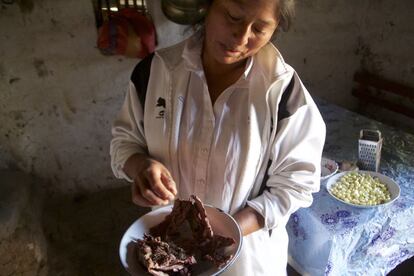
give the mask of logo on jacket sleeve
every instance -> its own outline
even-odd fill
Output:
[[[164,118],[165,110],[166,106],[166,102],[164,98],[160,97],[157,100],[156,107],[159,107],[160,111],[159,109],[158,116],[155,118]]]

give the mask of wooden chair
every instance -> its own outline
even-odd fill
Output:
[[[352,92],[353,95],[359,99],[362,107],[364,107],[368,104],[373,104],[392,111],[409,117],[414,119],[414,89],[405,85],[400,84],[369,73],[363,73],[359,72],[354,75],[354,81],[356,85]]]

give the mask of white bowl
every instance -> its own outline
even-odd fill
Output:
[[[343,172],[336,175],[330,178],[327,183],[326,186],[328,193],[335,199],[345,204],[356,207],[361,208],[370,208],[382,206],[387,205],[395,201],[400,195],[400,188],[398,184],[393,180],[387,176],[380,173],[369,171],[358,171],[358,173],[363,174],[368,174],[379,179],[380,182],[386,185],[391,195],[391,199],[384,203],[376,205],[359,205],[347,202],[340,199],[331,193],[331,187],[339,181],[345,174],[356,173],[354,172]]]
[[[337,172],[339,167],[337,163],[333,160],[326,158],[322,157],[321,162],[321,180],[325,180],[332,176]]]
[[[131,225],[125,233],[120,243],[119,252],[121,261],[125,269],[132,275],[150,275],[144,271],[138,260],[135,249],[135,241],[138,239],[142,239],[145,233],[149,233],[150,228],[160,223],[172,210],[172,204],[152,211],[142,216]],[[242,245],[242,238],[241,231],[237,223],[233,217],[217,208],[208,205],[204,205],[206,212],[214,233],[222,236],[231,237],[235,240],[236,243],[226,249],[226,254],[233,254],[232,258],[223,268],[219,269],[207,262],[200,262],[194,266],[194,275],[206,276],[209,275],[218,275],[227,269],[238,258]]]

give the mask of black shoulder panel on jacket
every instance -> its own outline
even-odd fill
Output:
[[[305,96],[301,87],[300,81],[297,75],[294,74],[288,86],[284,92],[282,96],[281,100],[279,104],[278,115],[278,122],[293,115],[301,106],[305,105],[306,101],[305,100]]]
[[[140,61],[135,67],[131,76],[131,81],[134,83],[136,91],[137,91],[138,97],[142,107],[144,108],[146,95],[150,74],[151,65],[154,54],[155,53],[152,53]]]

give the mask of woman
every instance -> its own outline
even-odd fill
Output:
[[[232,214],[239,224],[244,236],[242,252],[236,263],[227,271],[228,275],[286,275],[288,237],[285,228],[289,216],[299,208],[309,206],[312,202],[312,193],[319,190],[320,161],[325,135],[325,125],[316,106],[294,70],[284,62],[279,52],[269,41],[279,27],[287,26],[289,10],[292,1],[282,0],[212,0],[209,7],[203,30],[182,43],[160,51],[140,62],[134,70],[125,102],[113,126],[111,148],[112,166],[115,176],[132,181],[132,195],[134,203],[143,206],[165,205],[177,197],[185,199],[194,193],[204,202],[218,207]]]

